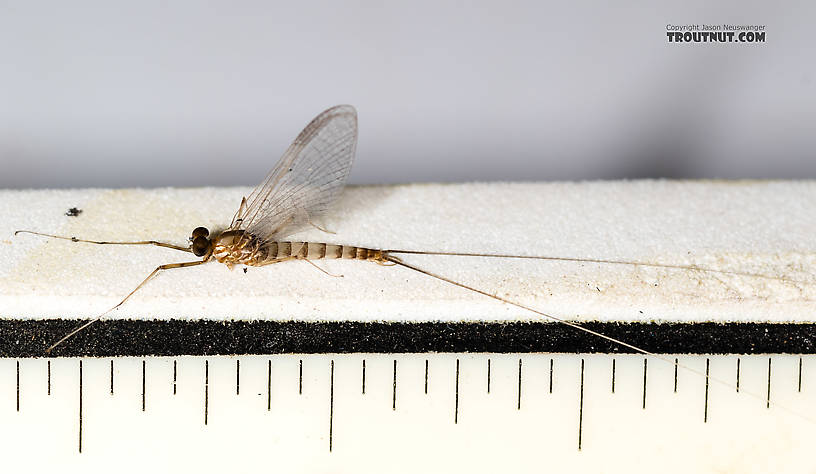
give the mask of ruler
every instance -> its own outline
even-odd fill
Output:
[[[0,359],[0,440],[5,465],[35,470],[62,468],[70,470],[164,471],[247,472],[265,468],[283,472],[392,472],[447,471],[494,472],[499,469],[527,472],[574,470],[597,472],[724,472],[813,471],[816,462],[811,455],[816,404],[816,355],[676,355],[677,365],[641,355],[577,354],[451,354],[341,354],[28,359]],[[681,367],[691,367],[729,384],[714,383]]]

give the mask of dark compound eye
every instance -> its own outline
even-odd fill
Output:
[[[193,239],[192,246],[192,251],[196,256],[200,257],[206,255],[210,247],[210,241],[206,237],[199,235]]]
[[[199,236],[208,237],[209,233],[208,229],[203,227],[197,227],[192,231],[192,235],[191,239],[194,240]]]

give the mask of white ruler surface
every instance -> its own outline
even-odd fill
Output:
[[[227,357],[0,359],[0,447],[6,469],[139,472],[257,472],[264,469],[277,472],[562,472],[813,472],[816,468],[812,448],[816,424],[816,356],[772,355],[676,356],[681,368],[656,358],[636,355],[511,354],[324,354]],[[728,383],[722,384],[682,369],[683,364]]]

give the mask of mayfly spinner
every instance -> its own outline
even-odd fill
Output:
[[[261,266],[295,260],[311,261],[322,259],[344,259],[363,260],[382,265],[403,267],[520,308],[645,354],[654,355],[643,349],[535,309],[428,271],[401,260],[395,254],[413,254],[536,259],[631,265],[714,272],[763,278],[784,279],[765,275],[690,266],[658,264],[647,262],[560,257],[505,255],[366,248],[356,246],[284,240],[290,235],[309,226],[320,228],[317,224],[339,195],[350,171],[355,153],[357,138],[357,115],[353,106],[339,105],[322,112],[304,128],[261,184],[247,197],[243,198],[239,208],[226,230],[212,234],[204,227],[196,227],[189,238],[189,246],[182,246],[150,240],[117,242],[88,240],[29,231],[15,232],[96,244],[139,245],[153,245],[193,253],[199,260],[159,265],[133,290],[109,310],[79,326],[49,347],[48,352],[120,306],[162,270],[195,266],[215,260],[230,267],[236,265]]]

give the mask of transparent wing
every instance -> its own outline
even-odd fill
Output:
[[[345,183],[351,168],[356,148],[357,136],[357,112],[351,105],[339,105],[326,110],[313,119],[296,138],[267,177],[242,203],[231,224],[230,229],[244,229],[264,241],[278,240],[311,224],[315,225],[337,198]]]

